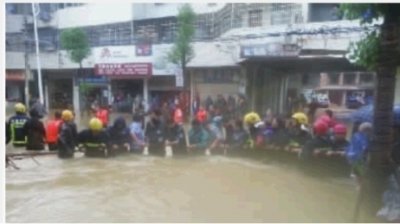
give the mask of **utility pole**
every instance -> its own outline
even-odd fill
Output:
[[[42,78],[40,61],[39,42],[38,32],[37,27],[37,23],[36,18],[40,11],[40,7],[39,9],[38,7],[36,11],[35,3],[32,3],[32,8],[34,27],[35,40],[36,50],[36,60],[37,66],[38,82],[38,86],[40,103],[43,104],[44,104],[43,93]]]
[[[29,94],[30,96],[29,89],[29,81],[31,76],[30,72],[29,55],[29,51],[28,53],[29,47],[29,37],[28,32],[27,15],[24,15],[24,39],[25,37],[24,46],[24,50],[25,68],[25,86],[24,91],[25,95],[24,100],[25,98],[25,105],[28,106],[29,106]]]

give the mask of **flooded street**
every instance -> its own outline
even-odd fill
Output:
[[[233,158],[220,156],[179,158],[167,159],[156,157],[146,157],[131,155],[108,159],[87,159],[78,154],[74,160],[60,160],[53,156],[36,157],[39,165],[29,158],[16,161],[22,170],[6,169],[6,222],[13,222],[348,222],[352,214],[356,195],[353,182],[347,177],[339,178],[317,178],[304,174],[293,165],[269,161],[257,161],[241,158]]]

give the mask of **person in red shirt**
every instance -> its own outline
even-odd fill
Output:
[[[103,127],[106,128],[108,124],[109,120],[109,113],[108,106],[104,104],[97,110],[96,114],[96,118],[97,118],[103,123]]]
[[[177,104],[175,109],[174,112],[173,119],[174,117],[174,122],[179,125],[182,125],[183,123],[183,114],[182,110],[178,104]]]
[[[46,141],[48,145],[49,149],[49,151],[54,151],[58,150],[58,143],[57,145],[58,140],[58,136],[60,127],[62,123],[61,114],[59,111],[56,111],[54,115],[54,119],[49,121],[47,124],[46,129]]]
[[[207,120],[207,112],[203,106],[200,106],[198,111],[196,115],[196,118],[199,123],[203,125]]]

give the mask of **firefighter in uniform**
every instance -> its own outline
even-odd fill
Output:
[[[59,158],[72,158],[74,155],[75,148],[77,145],[77,129],[76,125],[73,120],[74,120],[74,117],[72,111],[68,110],[64,110],[61,115],[62,122],[61,122],[58,134],[58,154]]]
[[[84,130],[79,133],[78,136],[79,148],[84,150],[85,156],[92,157],[108,157],[110,145],[109,144],[109,137],[105,129],[103,129],[103,124],[101,120],[97,118],[92,118],[89,123],[89,129]]]
[[[6,125],[6,132],[10,135],[6,138],[10,141],[11,141],[14,147],[25,147],[27,143],[27,134],[24,129],[25,122],[26,123],[29,119],[29,118],[26,114],[26,109],[25,105],[21,103],[17,103],[15,106],[15,110],[16,114],[10,118]]]

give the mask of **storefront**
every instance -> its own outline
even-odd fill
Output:
[[[201,101],[203,101],[210,96],[213,100],[217,98],[217,96],[221,94],[224,96],[234,96],[240,93],[243,94],[245,90],[246,81],[245,77],[242,73],[239,66],[233,67],[211,68],[200,68],[191,70],[192,80],[192,91],[199,96]]]
[[[25,100],[24,88],[25,86],[25,74],[23,70],[7,70],[6,73],[6,100],[10,102],[24,102]]]
[[[148,80],[152,74],[152,67],[150,63],[103,63],[101,64],[96,64],[94,71],[95,75],[99,77],[106,77],[107,80],[109,80],[110,88],[106,90],[103,90],[104,96],[105,97],[106,93],[110,103],[115,111],[120,112],[128,112],[128,113],[132,111],[132,104],[134,99],[139,96],[145,100],[146,103],[148,96]]]

